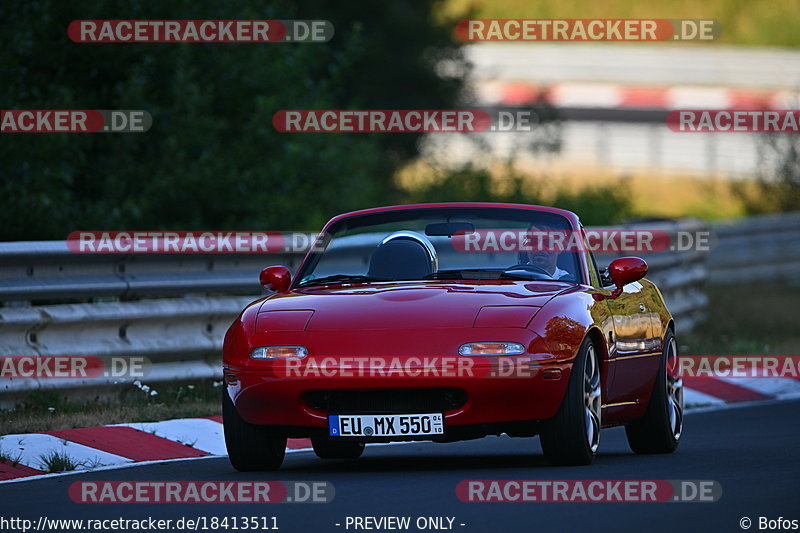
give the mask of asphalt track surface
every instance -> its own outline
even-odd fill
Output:
[[[683,532],[742,531],[738,521],[747,515],[752,521],[751,530],[758,531],[758,517],[800,519],[800,400],[687,414],[682,446],[673,455],[635,456],[629,449],[622,428],[604,430],[596,463],[587,467],[551,467],[543,460],[537,439],[492,438],[449,444],[418,443],[368,447],[363,457],[355,461],[322,461],[310,452],[288,453],[282,470],[263,474],[235,473],[225,457],[154,464],[139,467],[71,475],[0,485],[0,517],[47,518],[172,518],[204,516],[277,516],[280,532],[355,531],[344,527],[346,516],[410,516],[413,522],[419,516],[455,516],[453,531],[474,532],[606,531]],[[66,493],[72,482],[92,480],[323,480],[332,482],[337,493],[329,504],[155,504],[75,504]],[[724,490],[720,501],[710,503],[467,503],[457,500],[454,487],[464,479],[618,479],[717,480]]]

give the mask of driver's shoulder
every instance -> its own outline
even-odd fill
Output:
[[[560,279],[566,276],[569,276],[570,274],[569,272],[558,267],[556,267],[556,269],[552,276],[553,276],[554,279]]]

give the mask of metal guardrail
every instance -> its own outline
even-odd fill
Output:
[[[244,306],[262,294],[258,279],[259,270],[271,264],[283,264],[295,271],[302,259],[302,254],[80,254],[70,251],[63,241],[0,243],[0,355],[145,356],[152,362],[147,382],[176,381],[220,376],[218,360],[226,328]],[[689,329],[700,319],[707,302],[702,287],[707,275],[703,252],[667,252],[649,255],[650,279],[658,284],[681,329]],[[94,387],[118,383],[110,380],[2,379],[0,383],[0,407],[13,405],[14,398],[33,389],[46,388],[64,389]],[[635,229],[660,229],[672,234],[678,231],[701,231],[708,228],[698,220],[635,225]],[[602,267],[613,259],[613,254],[598,254],[597,259]]]
[[[128,300],[136,298],[179,296],[190,294],[258,294],[261,290],[258,284],[258,274],[265,264],[283,264],[295,269],[303,256],[296,254],[100,254],[76,253],[68,249],[66,241],[0,243],[0,302],[18,301],[25,302],[57,301],[67,299],[94,299],[104,297],[112,297]]]
[[[233,319],[245,305],[262,294],[257,275],[266,264],[284,264],[295,270],[303,257],[298,254],[78,254],[69,250],[65,241],[0,243],[0,355],[33,356],[39,355],[134,356],[146,357],[152,362],[146,379],[150,382],[171,381],[218,377],[220,373],[218,360],[224,334]],[[97,387],[115,384],[121,380],[91,378],[87,379],[0,379],[0,408],[13,407],[15,397],[35,389],[67,389]]]
[[[485,43],[471,44],[465,47],[467,59],[474,65],[473,76],[478,80],[492,79],[529,80],[544,83],[572,81],[609,82],[649,86],[657,85],[666,86],[680,85],[764,89],[796,89],[800,83],[800,53],[791,49],[749,47],[682,43],[675,45],[660,43],[619,44],[530,42],[526,43]]]
[[[691,330],[704,318],[708,300],[703,288],[709,273],[706,264],[708,252],[700,250],[668,251],[642,255],[649,265],[647,278],[658,286],[674,318],[679,331]],[[704,222],[697,219],[684,219],[680,220],[643,224],[639,223],[613,227],[617,229],[626,229],[663,231],[670,235],[672,242],[675,242],[675,235],[679,232],[693,234],[709,232],[711,228]],[[594,254],[599,268],[605,268],[614,258],[626,255],[637,255],[629,253],[609,254]]]
[[[717,238],[717,245],[709,256],[710,283],[732,283],[745,282],[754,283],[780,280],[796,285],[800,284],[800,211],[786,214],[753,216],[745,219],[716,223],[713,228]]]

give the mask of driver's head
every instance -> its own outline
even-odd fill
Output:
[[[523,243],[524,244],[528,261],[532,265],[546,270],[549,274],[554,275],[556,271],[558,258],[561,252],[560,240],[556,234],[564,233],[563,229],[543,223],[537,223],[529,226],[527,235]]]

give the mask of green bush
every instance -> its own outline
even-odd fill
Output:
[[[624,179],[611,186],[595,186],[576,191],[563,187],[558,187],[555,195],[543,193],[544,185],[543,178],[526,178],[509,170],[503,178],[492,177],[488,171],[467,166],[452,172],[440,172],[430,184],[407,192],[404,200],[409,203],[459,201],[502,202],[553,206],[573,211],[578,214],[585,225],[611,224],[621,222],[632,216],[632,201]]]

